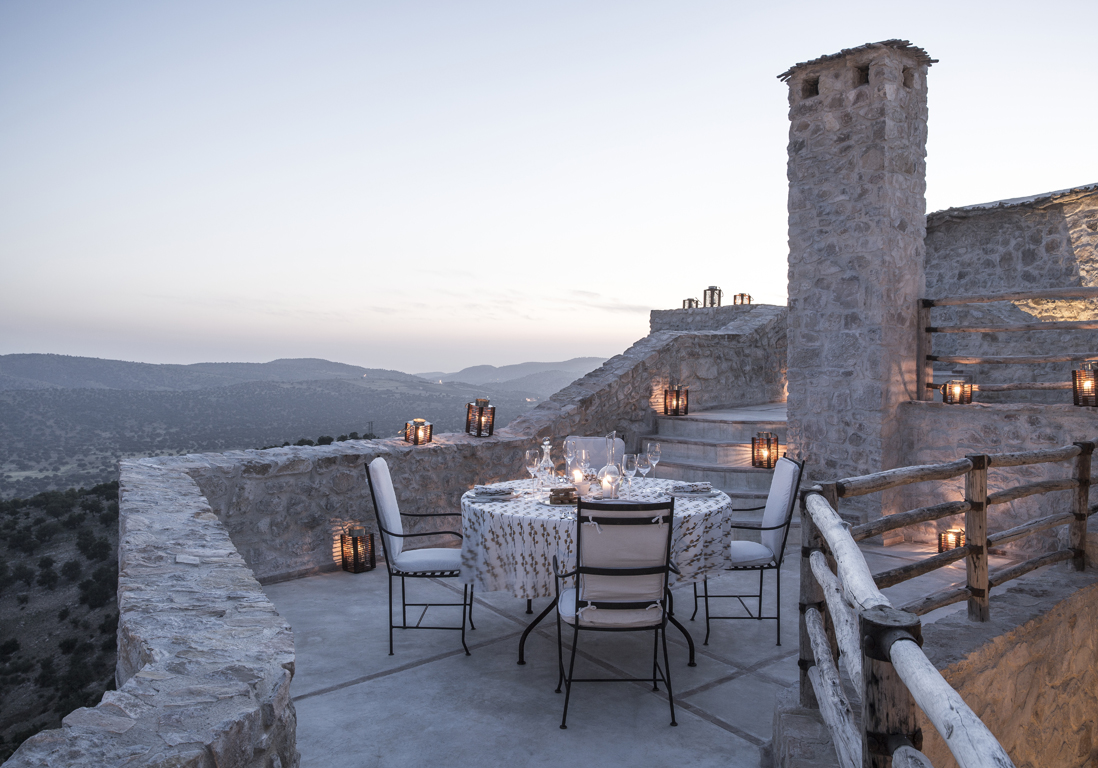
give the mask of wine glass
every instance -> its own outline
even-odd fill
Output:
[[[564,442],[563,453],[566,463],[566,471],[570,472],[573,466],[573,461],[576,454],[576,443],[575,439],[566,439]]]
[[[578,459],[580,468],[586,473],[591,468],[590,461],[591,458],[588,449],[578,449]]]
[[[525,456],[525,467],[530,474],[532,478],[536,478],[538,473],[541,459],[540,451],[536,448],[531,448],[526,451]]]
[[[661,454],[660,443],[656,442],[649,442],[648,447],[647,456],[651,463],[653,471],[659,462]]]
[[[637,454],[636,461],[636,469],[641,473],[642,477],[646,479],[647,474],[652,468],[652,464],[647,453]]]
[[[628,489],[632,491],[632,480],[638,469],[637,460],[638,458],[637,454],[624,454],[622,465],[623,472],[628,479]]]

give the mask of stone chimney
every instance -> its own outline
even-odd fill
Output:
[[[804,460],[811,480],[833,480],[895,467],[901,455],[897,421],[897,404],[916,397],[916,302],[924,293],[925,151],[927,132],[926,74],[934,59],[905,41],[889,39],[793,66],[779,77],[789,85],[790,138],[788,147],[789,217],[788,420],[790,454]],[[840,510],[866,520],[882,514],[879,496],[872,501],[844,502]]]

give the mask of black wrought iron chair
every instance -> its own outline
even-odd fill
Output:
[[[670,559],[674,499],[666,502],[650,503],[579,502],[577,507],[576,568],[563,574],[555,557],[559,678],[556,692],[566,691],[561,727],[565,730],[572,684],[576,682],[620,682],[645,681],[649,678],[574,678],[574,668],[580,630],[615,632],[654,630],[652,686],[657,691],[659,679],[666,684],[671,712],[671,726],[677,725],[666,641],[669,593],[668,586],[669,572],[677,572]],[[562,622],[573,627],[571,656],[566,673],[563,658]],[[561,590],[561,580],[575,576],[573,588]],[[662,669],[657,658],[661,638],[664,659]]]
[[[465,636],[466,615],[471,629],[475,629],[472,615],[473,585],[463,585],[462,603],[410,603],[406,601],[405,578],[455,578],[460,576],[460,548],[426,548],[410,550],[403,550],[403,539],[446,534],[462,538],[462,534],[455,531],[441,531],[406,534],[403,530],[402,517],[460,517],[460,513],[432,513],[416,514],[400,512],[388,467],[384,459],[379,457],[366,465],[366,472],[379,529],[388,575],[389,599],[389,655],[393,655],[393,629],[425,629],[460,630],[462,643],[466,655],[470,655]],[[430,607],[453,606],[462,608],[462,626],[423,626],[418,623],[409,626],[406,612],[408,606],[425,608],[420,620]],[[400,626],[393,623],[393,577],[400,577],[402,620]]]
[[[708,580],[703,580],[703,599],[706,615],[706,632],[703,645],[708,645],[710,633],[710,620],[729,619],[775,620],[777,624],[777,643],[780,647],[780,611],[781,607],[780,576],[784,552],[804,465],[799,461],[783,457],[777,461],[765,506],[745,509],[740,511],[764,510],[760,525],[731,525],[733,529],[761,531],[761,542],[745,541],[731,541],[729,571],[759,571],[759,593],[724,595],[709,595]],[[776,575],[776,609],[774,615],[764,615],[762,601],[764,573],[774,571]],[[710,599],[736,598],[748,615],[720,616],[710,614]],[[694,587],[694,611],[691,620],[696,616],[700,604],[696,581]],[[753,614],[743,598],[758,598],[757,611]]]

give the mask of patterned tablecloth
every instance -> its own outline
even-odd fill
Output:
[[[484,591],[508,591],[517,598],[551,597],[555,594],[551,560],[555,554],[566,569],[574,563],[575,541],[575,506],[546,506],[527,494],[511,501],[478,503],[470,501],[471,491],[462,496],[463,539],[462,550],[462,580]],[[682,574],[677,578],[672,574],[672,581],[693,582],[715,573],[726,565],[730,532],[731,501],[727,495],[720,493],[708,498],[675,498],[675,525],[672,535],[672,558]],[[622,495],[630,500],[648,502],[666,499],[666,492],[676,481],[638,478],[634,480],[633,490]],[[525,490],[532,489],[533,480],[520,480],[498,485]]]

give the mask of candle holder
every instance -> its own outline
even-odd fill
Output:
[[[495,406],[490,406],[488,398],[478,398],[472,403],[468,403],[465,426],[465,433],[478,437],[492,436],[494,431]]]
[[[940,389],[943,399],[943,403],[954,404],[970,404],[972,401],[972,384],[961,380],[951,380],[943,384]]]
[[[1073,401],[1075,406],[1092,407],[1098,406],[1098,364],[1091,362],[1086,362],[1081,364],[1080,368],[1072,371],[1072,379]]]
[[[733,305],[750,305],[752,302],[752,295],[745,293],[741,293],[733,295]]]
[[[768,432],[761,432],[751,439],[751,450],[752,466],[757,468],[774,469],[778,456],[779,440],[775,434]]]
[[[703,307],[720,307],[723,294],[723,292],[718,286],[711,286],[703,291]]]
[[[940,553],[965,546],[965,532],[963,528],[952,528],[946,531],[938,533],[938,552]]]
[[[686,416],[689,412],[689,390],[688,386],[679,385],[669,387],[664,390],[664,415],[671,416]]]
[[[376,566],[373,533],[367,533],[364,527],[355,526],[347,528],[345,533],[340,534],[340,542],[342,565],[342,570],[354,573],[359,573],[373,570]]]
[[[683,300],[682,305],[682,309],[691,309],[698,308],[699,303],[697,298],[688,298]]]
[[[405,424],[404,441],[417,445],[429,443],[432,441],[433,431],[433,425],[421,418],[417,418]]]

